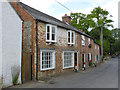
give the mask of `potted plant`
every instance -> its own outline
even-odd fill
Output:
[[[92,60],[89,61],[89,66],[92,66],[93,64]]]
[[[92,44],[89,44],[88,47],[91,48],[92,46]]]

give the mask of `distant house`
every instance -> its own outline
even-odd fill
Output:
[[[13,8],[9,2],[6,1],[8,0],[3,0],[6,2],[0,2],[0,89],[2,85],[2,87],[6,87],[12,85],[13,85],[13,76],[15,76],[19,71],[18,79],[18,83],[21,83],[21,58],[22,60],[21,56],[22,52],[21,53],[22,47],[22,21],[17,13]]]
[[[75,69],[80,70],[87,68],[89,68],[89,63],[90,61],[98,63],[100,60],[100,53],[99,44],[95,43],[93,38],[70,25],[71,21],[71,17],[66,14],[62,18],[63,22],[55,18],[32,8],[31,7],[20,2],[13,2],[9,3],[5,3],[7,4],[9,8],[5,8],[5,9],[9,9],[11,10],[5,10],[10,12],[3,12],[6,13],[10,13],[3,16],[6,17],[3,21],[6,26],[1,26],[6,29],[1,30],[5,32],[2,34],[5,38],[1,41],[4,41],[2,49],[2,59],[0,59],[2,62],[3,60],[1,69],[4,73],[2,72],[0,75],[3,75],[3,85],[11,85],[12,83],[11,68],[15,65],[19,66],[20,67],[20,71],[19,82],[22,83],[32,80],[36,80],[43,79],[66,72],[70,71],[74,71]],[[11,17],[10,21],[9,19],[9,14]],[[15,15],[14,17],[12,16]]]

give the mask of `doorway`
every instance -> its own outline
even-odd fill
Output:
[[[74,61],[75,59],[74,63],[74,67],[77,71],[78,69],[78,52],[75,52],[74,55]]]
[[[82,56],[82,68],[85,69],[85,53],[83,53]]]

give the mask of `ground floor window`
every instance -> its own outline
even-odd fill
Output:
[[[53,50],[41,50],[41,51],[40,55],[41,53],[40,57],[41,55],[41,61],[40,59],[41,62],[40,64],[41,68],[40,66],[41,70],[45,70],[54,69],[55,67],[55,51]]]
[[[63,69],[68,68],[74,67],[74,52],[72,51],[64,51],[63,54]]]

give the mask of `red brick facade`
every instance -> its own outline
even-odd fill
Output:
[[[70,47],[67,43],[67,29],[62,28],[58,26],[57,27],[57,43],[55,44],[51,44],[49,45],[46,41],[46,24],[48,24],[41,21],[38,21],[38,24],[37,22],[32,16],[25,11],[22,7],[18,5],[15,2],[11,4],[13,5],[13,6],[16,11],[22,19],[23,21],[23,28],[22,33],[23,31],[22,40],[23,38],[22,47],[22,79],[24,80],[24,72],[25,67],[24,65],[27,59],[28,59],[27,56],[32,55],[32,78],[34,81],[38,75],[38,80],[49,76],[59,75],[57,74],[63,73],[69,71],[73,71],[75,67],[67,69],[63,69],[63,65],[62,54],[64,50],[73,50],[74,52],[78,52],[78,67],[80,71],[82,68],[82,54],[85,53],[85,60],[86,68],[88,68],[89,67],[88,62],[88,53],[91,53],[92,55],[92,60],[95,61],[95,55],[99,55],[99,61],[100,59],[100,51],[98,49],[99,45],[93,42],[95,41],[91,38],[90,40],[90,44],[91,42],[92,46],[90,49],[88,46],[88,38],[89,37],[85,36],[85,46],[82,46],[82,43],[81,34],[77,32],[75,32],[75,45],[71,46]],[[41,49],[54,49],[55,51],[55,69],[47,70],[40,71],[40,53]],[[38,38],[38,49],[36,46],[36,37],[37,39]],[[37,60],[37,54],[38,56],[38,63]],[[95,50],[95,44],[97,48]],[[38,35],[38,37],[37,37],[37,33],[39,34]],[[36,70],[36,65],[37,65],[37,69]],[[38,72],[37,75],[36,74],[36,72]],[[30,61],[29,59],[28,61]],[[38,64],[36,64],[37,62]],[[38,68],[38,71],[37,70]]]

